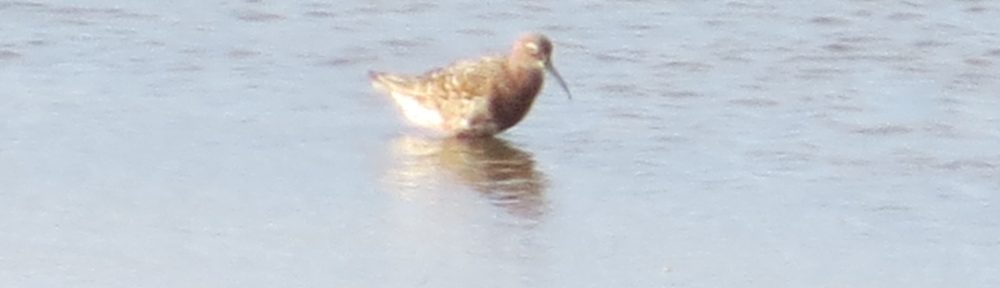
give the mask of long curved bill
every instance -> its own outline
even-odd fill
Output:
[[[572,96],[564,80],[563,79],[552,64],[551,61],[546,61],[545,65],[545,69],[552,74],[557,81],[558,83],[561,87],[567,94],[568,95],[568,99],[572,100]]]

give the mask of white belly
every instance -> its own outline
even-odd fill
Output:
[[[425,106],[412,97],[408,95],[397,93],[391,93],[391,95],[402,111],[405,117],[412,123],[419,126],[437,129],[441,129],[444,122],[442,115],[436,110]]]

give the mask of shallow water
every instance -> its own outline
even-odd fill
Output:
[[[750,1],[710,3],[644,1],[555,3],[413,2],[407,4],[355,2],[182,1],[170,4],[90,0],[86,1],[0,1],[0,225],[0,284],[11,287],[228,287],[816,287],[993,287],[1000,284],[1000,151],[1000,5],[989,1],[820,1],[806,5]],[[543,31],[555,41],[555,63],[575,95],[569,102],[555,86],[547,87],[526,120],[497,139],[473,141],[434,138],[404,126],[387,98],[370,89],[365,72],[370,69],[417,73],[461,58],[504,52],[523,31]]]

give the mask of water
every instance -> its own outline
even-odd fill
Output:
[[[0,1],[0,216],[0,284],[9,287],[994,287],[1000,284],[1000,231],[997,205],[1000,181],[1000,5],[990,1],[821,1],[804,5],[770,1],[684,2],[640,1],[555,3],[433,1],[412,3],[223,1],[133,2],[92,0],[84,1]],[[524,31],[543,31],[556,42],[555,63],[576,96],[569,102],[555,86],[547,87],[526,120],[497,139],[468,142],[432,138],[403,125],[387,98],[369,88],[367,69],[416,73],[462,58],[503,51]]]

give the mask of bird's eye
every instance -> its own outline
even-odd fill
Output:
[[[527,43],[523,46],[525,46],[531,54],[538,54],[539,52],[539,48],[537,44],[535,43]]]

